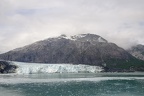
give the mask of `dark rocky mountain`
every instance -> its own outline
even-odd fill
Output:
[[[0,55],[0,58],[6,60],[18,61],[23,62],[28,62],[47,63],[64,63],[81,64],[85,64],[92,65],[101,66],[105,68],[105,71],[135,71],[135,70],[139,71],[143,71],[144,69],[144,61],[136,59],[136,58],[131,55],[126,51],[115,44],[113,43],[109,43],[108,41],[101,37],[97,35],[93,34],[79,34],[81,35],[76,35],[69,37],[65,36],[67,35],[62,35],[58,37],[54,38],[49,38],[45,40],[37,42],[27,46],[20,48],[15,49],[8,52]]]
[[[0,73],[15,73],[15,72],[18,67],[15,65],[11,64],[11,63],[6,61],[0,60]]]
[[[133,46],[132,48],[128,49],[128,52],[135,57],[139,59],[144,60],[144,45],[138,44],[140,45]]]

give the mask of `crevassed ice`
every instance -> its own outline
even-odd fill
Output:
[[[84,65],[78,64],[80,65],[66,64],[44,64],[32,63],[28,63],[14,62],[14,64],[18,66],[18,69],[16,71],[17,74],[28,74],[43,73],[87,73],[85,72],[90,73],[95,73],[103,71],[102,67],[96,66]]]

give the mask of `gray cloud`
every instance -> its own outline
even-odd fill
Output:
[[[144,5],[144,0],[2,0],[0,3],[0,43],[1,41],[0,52],[4,52],[14,48],[26,45],[34,42],[40,40],[53,36],[57,36],[61,34],[65,34],[70,35],[84,33],[92,33],[100,35],[108,40],[108,41],[113,42],[124,48],[128,48],[133,45],[139,43],[144,44],[144,40],[143,38],[144,34],[143,29],[144,31],[144,11],[143,13]]]

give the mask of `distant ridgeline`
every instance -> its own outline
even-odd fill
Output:
[[[104,68],[106,72],[123,72],[144,71],[144,61],[136,58],[122,48],[118,47],[116,44],[112,43],[110,43],[106,40],[100,36],[93,34],[82,34],[78,35],[70,36],[63,35],[53,38],[49,38],[45,40],[39,41],[30,45],[29,45],[19,48],[16,49],[0,55],[0,58],[4,60],[18,61],[23,62],[43,63],[51,63],[55,64],[59,63],[74,64],[85,64],[95,66],[100,66]]]
[[[134,46],[127,50],[130,54],[139,59],[144,60],[144,45],[138,44],[139,45]]]

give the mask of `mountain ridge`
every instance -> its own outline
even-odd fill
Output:
[[[45,63],[63,63],[80,64],[84,64],[96,66],[100,66],[104,67],[106,71],[129,71],[140,70],[144,70],[144,66],[143,61],[137,59],[130,54],[122,48],[113,43],[110,43],[99,35],[91,34],[79,34],[81,35],[76,35],[68,37],[69,36],[63,35],[57,37],[51,38],[50,38],[40,41],[37,42],[23,47],[15,49],[3,54],[0,54],[0,58],[6,60],[18,61],[22,62],[26,62]],[[138,64],[136,65],[135,63],[137,62]]]
[[[136,45],[127,50],[130,54],[137,58],[137,59],[144,60],[144,45],[140,44],[139,44],[137,45]]]

